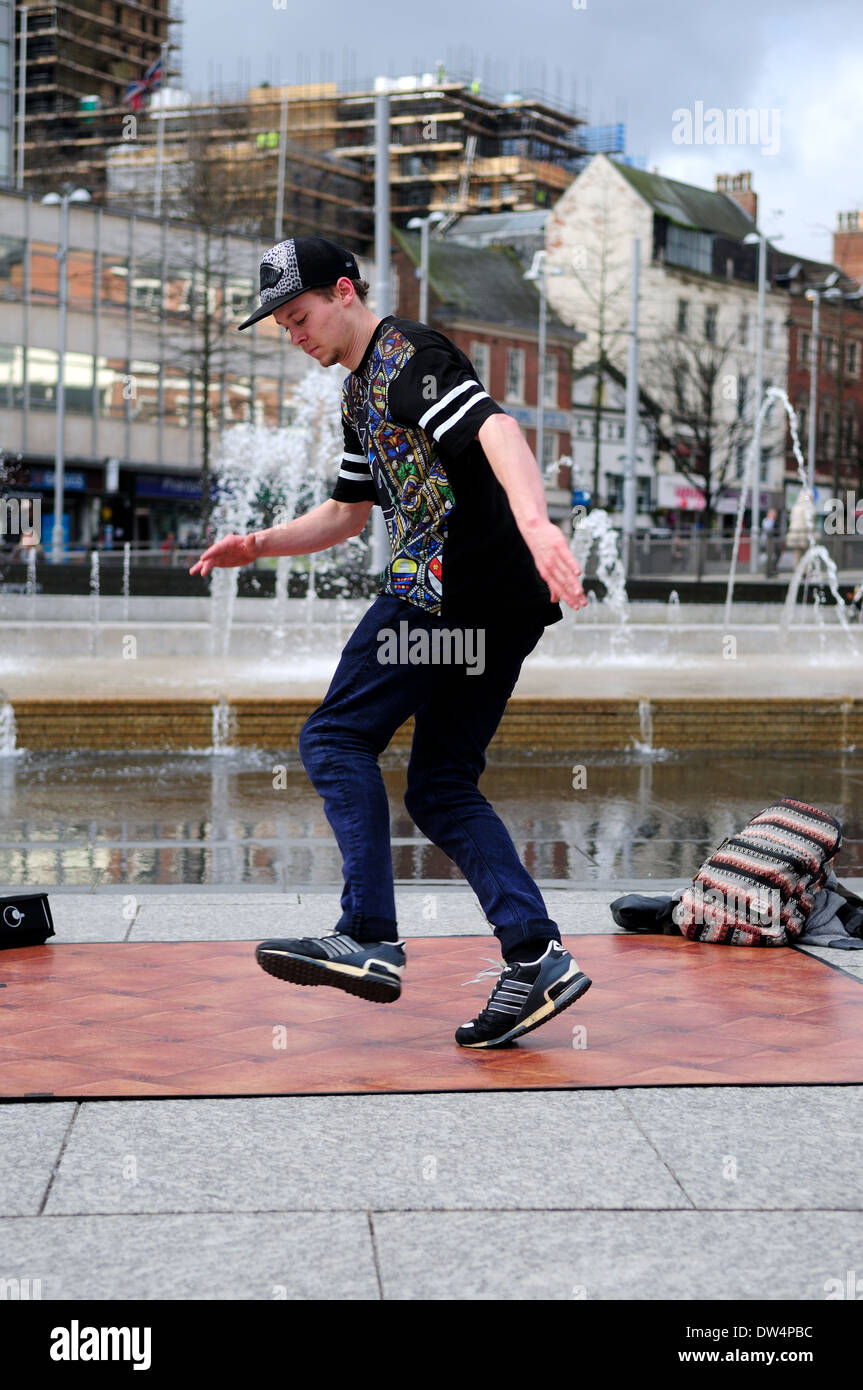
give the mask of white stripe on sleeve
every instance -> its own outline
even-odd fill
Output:
[[[475,388],[479,389],[483,395],[487,394],[481,390],[479,382],[475,380],[468,380],[453,388],[439,401],[434,404],[418,421],[419,426],[424,429],[427,423],[437,412],[441,410],[450,402],[465,391]]]
[[[432,431],[433,435],[436,441],[440,442],[441,436],[461,419],[476,403],[482,399],[488,399],[487,393],[480,389],[476,394],[469,399],[465,404],[444,423]]]

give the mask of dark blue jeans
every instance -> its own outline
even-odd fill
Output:
[[[417,826],[457,865],[473,888],[504,954],[529,941],[561,940],[557,924],[550,919],[540,891],[520,861],[509,832],[476,785],[486,765],[485,751],[497,728],[524,661],[544,633],[542,622],[506,618],[473,629],[429,614],[403,600],[383,594],[375,599],[347,642],[325,698],[300,729],[299,750],[305,769],[320,796],[343,858],[342,915],[336,928],[362,941],[397,940],[389,806],[378,758],[400,726],[413,714],[416,725],[407,773],[406,808]],[[458,648],[446,644],[460,631],[465,643],[460,662]],[[438,660],[421,660],[423,641]]]

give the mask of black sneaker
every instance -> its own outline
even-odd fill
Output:
[[[401,993],[401,977],[406,966],[405,941],[393,942],[360,943],[345,933],[334,932],[320,938],[271,939],[263,942],[256,947],[256,958],[262,969],[279,978],[302,985],[330,985],[374,1002],[394,1002]]]
[[[592,982],[579,968],[576,962],[560,943],[552,940],[539,960],[534,963],[505,966],[493,988],[486,1006],[474,1020],[459,1027],[455,1034],[455,1041],[465,1047],[486,1048],[505,1044],[538,1027],[574,1002],[589,989]]]

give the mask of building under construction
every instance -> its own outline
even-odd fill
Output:
[[[319,234],[346,241],[359,255],[371,251],[374,236],[375,90],[371,84],[351,91],[335,81],[249,88],[198,97],[179,88],[179,44],[172,27],[182,22],[178,0],[115,4],[106,0],[60,1],[50,6],[29,5],[26,51],[26,108],[22,189],[39,194],[67,181],[86,187],[96,202],[175,217],[195,217],[197,209],[188,195],[197,170],[223,168],[225,185],[242,192],[243,205],[230,207],[231,224],[249,233],[280,235],[279,210],[296,234]],[[439,68],[436,73],[389,80],[391,219],[399,226],[424,213],[502,212],[551,207],[575,176],[587,152],[580,134],[584,119],[539,97],[507,93],[498,99],[480,92],[477,80],[449,77]],[[168,46],[167,84],[152,91],[135,113],[126,99],[129,84],[142,79],[165,42]],[[16,42],[16,103],[22,77]],[[161,161],[157,177],[159,125],[163,125]]]

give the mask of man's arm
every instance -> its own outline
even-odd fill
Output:
[[[243,535],[229,534],[204,551],[189,573],[205,577],[213,568],[243,566],[262,556],[303,555],[329,548],[361,532],[367,522],[373,503],[368,500],[348,503],[329,498],[317,507],[285,524]]]
[[[543,485],[537,462],[514,417],[499,412],[486,419],[476,435],[495,475],[505,491],[518,528],[530,550],[539,573],[548,585],[553,602],[562,597],[572,608],[586,607],[587,601],[580,583],[580,569],[568,546],[561,530],[549,519]]]
[[[287,523],[254,533],[255,543],[254,559],[260,556],[303,555],[323,550],[360,533],[364,529],[374,503],[367,501],[348,503],[328,498],[319,506]]]

